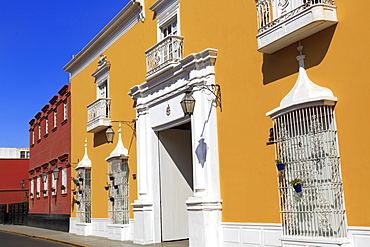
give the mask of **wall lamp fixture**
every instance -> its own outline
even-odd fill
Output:
[[[134,134],[135,137],[136,135],[136,119],[131,120],[133,121],[111,121],[112,123],[115,122],[126,125],[131,128]],[[111,125],[109,125],[105,133],[106,139],[108,144],[109,143],[113,143],[113,141],[115,133]]]
[[[185,116],[187,115],[189,116],[193,114],[195,104],[195,100],[191,94],[191,91],[186,91],[184,96],[180,102],[182,108]],[[218,106],[219,106],[222,113],[222,106],[221,89],[220,85],[216,84],[210,84],[208,85],[204,85],[200,86],[200,90],[205,89],[212,93],[215,97],[216,108]]]

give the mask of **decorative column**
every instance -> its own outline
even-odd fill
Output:
[[[149,165],[151,158],[149,151],[150,147],[147,146],[151,144],[150,137],[150,130],[148,109],[144,106],[140,107],[137,107],[137,145],[137,157],[138,177],[137,175],[138,183],[138,200],[131,204],[133,206],[134,216],[134,243],[141,244],[147,244],[154,243],[154,221],[153,202],[149,194],[151,194],[148,185],[149,173],[151,169]]]
[[[217,132],[215,97],[204,85],[194,86],[193,92],[193,96],[196,100],[194,112],[192,118],[192,134],[193,156],[194,190],[194,196],[189,198],[186,203],[187,205],[189,225],[189,242],[191,247],[215,247],[220,246],[220,229],[222,202],[220,198],[219,171]],[[208,84],[213,84],[214,74],[206,79]]]

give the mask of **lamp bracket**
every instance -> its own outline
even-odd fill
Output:
[[[222,111],[222,101],[221,92],[221,88],[219,84],[211,84],[207,85],[203,85],[199,88],[203,89],[207,89],[210,92],[216,97],[215,101],[216,105],[216,107],[219,106],[220,108],[221,113]]]
[[[133,132],[135,137],[136,137],[136,119],[134,119],[130,121],[111,121],[113,124],[113,122],[116,123],[120,123],[125,125],[131,128]]]

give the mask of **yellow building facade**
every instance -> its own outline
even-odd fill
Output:
[[[141,245],[189,238],[189,246],[368,246],[370,239],[369,199],[365,196],[368,154],[366,144],[369,135],[363,127],[368,121],[369,86],[366,82],[366,62],[369,52],[362,44],[367,44],[370,38],[362,26],[368,4],[360,8],[353,3],[318,0],[292,0],[220,1],[144,0],[130,2],[92,41],[63,68],[69,72],[72,96],[72,160],[76,169],[76,179],[80,172],[85,180],[90,178],[87,197],[76,195],[75,200],[81,200],[80,205],[73,204],[70,231],[78,234],[102,236],[119,240],[131,240]],[[112,145],[106,141],[105,133],[110,125],[116,134]],[[302,180],[302,191],[297,193],[290,183],[296,177]],[[283,170],[277,170],[275,163],[280,158],[285,165]],[[110,172],[116,175],[115,180],[108,180]],[[119,180],[119,190],[114,188],[114,182]],[[194,110],[187,108],[195,100]],[[126,216],[120,219],[124,210]]]

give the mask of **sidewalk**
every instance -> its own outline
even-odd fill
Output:
[[[130,241],[120,241],[110,240],[106,238],[97,237],[93,236],[80,236],[73,234],[64,232],[32,227],[16,225],[0,225],[0,231],[11,233],[20,234],[26,236],[47,240],[53,241],[79,247],[137,247],[143,245],[137,245]],[[182,241],[166,242],[165,243],[145,245],[149,247],[188,247],[189,245],[187,240]]]

